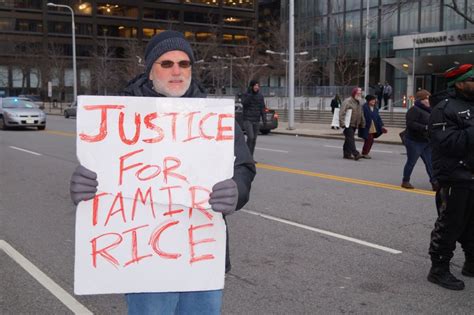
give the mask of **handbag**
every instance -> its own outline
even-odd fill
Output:
[[[405,144],[405,139],[407,131],[405,128],[404,130],[399,133],[400,138],[402,143]]]

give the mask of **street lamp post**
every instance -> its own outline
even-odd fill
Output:
[[[73,61],[73,90],[74,100],[76,103],[77,99],[77,76],[76,57],[76,53],[75,32],[75,28],[74,13],[73,8],[67,5],[57,4],[49,2],[47,5],[49,7],[54,7],[65,8],[69,10],[70,10],[72,18],[72,39]]]
[[[289,0],[289,44],[288,42],[289,48],[289,102],[288,129],[293,131],[294,127],[294,62],[295,58],[294,43],[294,0]]]
[[[370,29],[369,27],[370,23],[369,19],[370,19],[369,9],[370,5],[370,2],[371,1],[367,0],[366,7],[366,35],[365,56],[365,65],[364,86],[364,90],[366,95],[370,94],[369,93],[369,85],[370,65],[370,35],[369,33]]]
[[[305,51],[297,53],[294,52],[294,46],[292,50],[290,43],[290,53],[281,52],[277,52],[270,50],[266,50],[266,54],[271,54],[285,56],[289,56],[289,82],[287,82],[287,86],[289,102],[288,111],[288,129],[293,131],[294,127],[294,56],[297,55],[301,56],[303,55],[307,55],[309,51]],[[291,9],[290,14],[291,16]],[[286,66],[285,69],[286,72]]]
[[[412,75],[413,92],[413,96],[415,96],[416,92],[415,75],[416,57],[416,38],[413,38],[413,58]]]
[[[233,66],[233,60],[240,59],[249,59],[250,57],[249,55],[240,57],[227,55],[227,57],[216,56],[212,56],[212,58],[219,60],[220,59],[226,60],[230,60],[230,95],[234,94],[233,93],[233,83],[232,85],[233,76],[232,72]]]

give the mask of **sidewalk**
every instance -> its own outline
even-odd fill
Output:
[[[344,139],[344,135],[342,133],[342,129],[336,130],[331,129],[330,125],[326,124],[310,123],[294,123],[294,130],[288,130],[288,122],[284,122],[280,121],[278,128],[271,131],[272,133],[279,134],[291,135],[309,137],[332,139]],[[396,144],[401,145],[401,140],[399,134],[404,128],[387,127],[388,133],[382,135],[374,141],[378,143],[392,144]],[[363,139],[356,137],[356,141],[363,141]]]

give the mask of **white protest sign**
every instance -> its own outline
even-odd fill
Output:
[[[98,174],[98,191],[94,199],[80,203],[77,208],[76,221],[75,294],[99,294],[112,293],[197,291],[222,289],[224,285],[225,247],[225,224],[220,213],[212,211],[207,201],[214,183],[233,177],[234,145],[234,104],[232,100],[191,98],[107,97],[100,96],[80,96],[78,100],[77,117],[77,153],[80,163]]]

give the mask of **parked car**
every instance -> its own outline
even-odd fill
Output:
[[[278,114],[272,109],[265,108],[265,113],[267,122],[265,125],[261,120],[260,123],[259,129],[261,133],[265,135],[269,133],[270,133],[270,131],[277,128],[278,126]],[[238,123],[243,130],[243,107],[241,103],[240,102],[240,96],[236,96],[235,114],[235,118]]]
[[[4,130],[15,127],[36,127],[40,130],[44,130],[46,127],[46,115],[35,103],[19,98],[12,97],[10,98],[6,98],[0,99],[0,129]]]
[[[69,107],[64,110],[64,117],[67,118],[72,117],[76,117],[77,109],[77,103],[75,102],[73,102]]]

